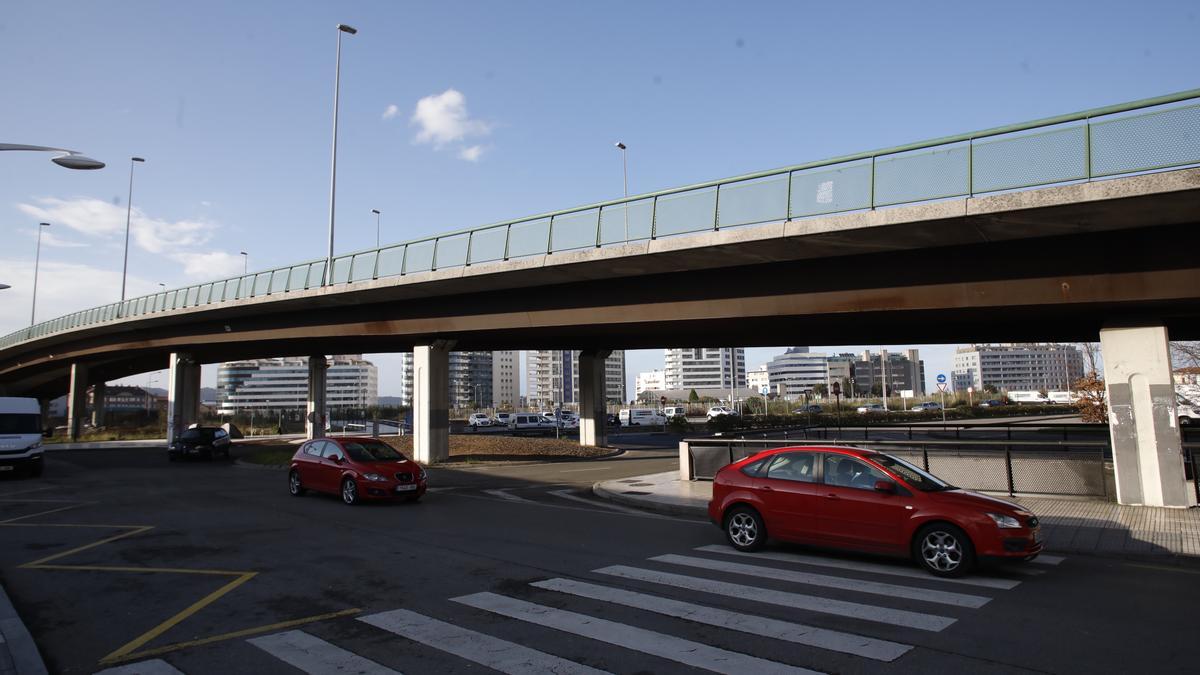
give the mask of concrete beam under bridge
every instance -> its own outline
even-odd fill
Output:
[[[579,359],[580,427],[580,445],[601,447],[607,444],[606,425],[607,421],[606,394],[606,374],[605,361],[612,352],[608,350],[586,350],[580,352]]]
[[[167,423],[167,443],[172,443],[189,426],[198,422],[200,405],[200,365],[191,354],[183,352],[171,353],[168,380]]]
[[[67,418],[68,436],[71,441],[77,441],[81,434],[86,405],[86,391],[88,384],[88,369],[86,365],[76,362],[70,365],[69,386],[67,401]]]
[[[413,450],[416,461],[428,465],[449,459],[449,354],[454,342],[438,341],[428,345],[419,345],[414,348],[413,425]]]
[[[1130,505],[1187,507],[1195,504],[1186,482],[1167,332],[1163,326],[1108,328],[1100,332],[1118,503]]]
[[[308,363],[308,390],[305,429],[308,440],[325,437],[325,424],[327,420],[327,373],[328,363],[325,355],[309,356]]]

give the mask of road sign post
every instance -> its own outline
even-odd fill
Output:
[[[840,397],[842,392],[840,382],[835,381],[832,384],[831,388],[836,400],[836,414],[835,414],[838,432],[838,440],[841,440],[841,424],[840,401]]]

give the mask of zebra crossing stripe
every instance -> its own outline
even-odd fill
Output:
[[[669,554],[650,558],[652,561],[790,582],[862,593],[881,595],[976,609],[986,604],[992,598],[981,596],[964,594],[841,577],[818,574],[687,556]]]
[[[361,617],[358,620],[405,638],[504,673],[554,673],[560,675],[607,675],[605,671],[600,670],[481,633],[460,627],[407,610],[400,609]]]
[[[484,493],[492,495],[510,501],[530,503],[536,503],[534,501],[509,493],[509,489],[493,489],[483,490]]]
[[[1044,554],[1039,554],[1037,558],[1033,559],[1031,563],[1037,564],[1057,566],[1066,559],[1064,557]]]
[[[893,661],[912,649],[911,645],[882,640],[780,620],[730,611],[616,588],[560,578],[531,583],[536,587],[612,603],[727,629],[887,662]]]
[[[453,601],[490,612],[595,640],[710,671],[729,675],[760,674],[812,674],[817,672],[718,648],[669,635],[573,612],[536,604],[488,592],[453,598]]]
[[[185,675],[162,659],[154,659],[107,669],[98,672],[93,675]]]
[[[546,493],[564,499],[586,504],[589,506],[602,508],[629,514],[660,519],[669,519],[674,520],[675,518],[645,511],[640,509],[609,503],[587,498],[572,494],[570,490],[551,490]]]
[[[593,570],[601,574],[734,598],[856,619],[905,627],[934,632],[940,632],[955,622],[954,618],[864,604],[752,586],[620,565]]]
[[[396,671],[338,647],[302,631],[294,630],[246,640],[251,644],[292,666],[310,675],[337,675],[345,673],[355,673],[359,675],[401,675]]]
[[[1020,584],[1020,580],[991,577],[974,576],[965,578],[939,578],[921,570],[903,567],[898,564],[893,565],[794,553],[766,552],[751,553],[738,551],[729,546],[715,545],[707,545],[694,549],[701,552],[797,563],[806,565],[873,573],[947,583],[1010,590]]]

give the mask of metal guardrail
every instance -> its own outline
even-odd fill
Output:
[[[0,349],[45,336],[122,319],[317,288],[543,254],[607,246],[648,239],[902,204],[1020,189],[1200,164],[1200,102],[1200,88],[1168,95],[813,162],[591,204],[428,237],[334,257],[330,278],[326,278],[324,258],[161,292],[68,314],[0,337]]]

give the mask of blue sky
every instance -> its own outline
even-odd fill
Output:
[[[37,221],[53,222],[43,246],[38,308],[40,319],[118,299],[129,156],[147,158],[136,170],[129,290],[136,294],[239,272],[245,250],[254,269],[325,255],[335,23],[345,22],[360,29],[343,43],[336,249],[341,252],[375,245],[373,207],[383,211],[383,240],[389,242],[620,196],[622,167],[613,141],[628,143],[630,191],[636,193],[1192,88],[1200,58],[1200,8],[1193,2],[826,3],[792,2],[218,2],[64,2],[8,0],[0,17],[0,141],[74,148],[110,163],[102,172],[67,172],[34,153],[4,153],[0,160],[0,284],[0,334],[27,324]],[[930,377],[948,368],[953,346],[921,346]],[[628,374],[661,366],[661,351],[630,353]],[[398,388],[394,357],[379,356],[382,395]],[[780,350],[753,349],[747,359],[753,367]]]

